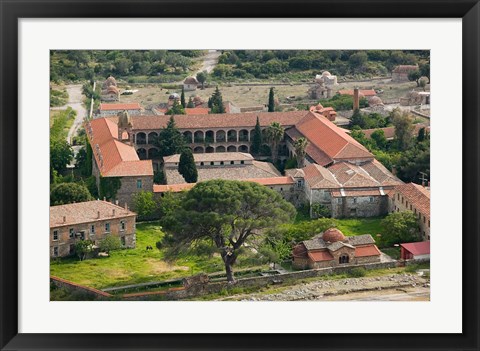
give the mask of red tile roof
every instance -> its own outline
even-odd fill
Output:
[[[399,193],[405,197],[414,207],[428,219],[430,219],[430,191],[420,185],[413,183],[406,184],[395,186],[395,193]]]
[[[132,176],[153,175],[153,170],[151,160],[139,160],[138,156],[133,146],[128,145],[123,143],[118,140],[118,129],[117,124],[110,119],[104,118],[99,118],[88,122],[86,126],[87,136],[91,146],[96,163],[103,177],[113,177]]]
[[[249,181],[258,183],[262,185],[290,185],[294,184],[294,180],[289,176],[284,176],[280,177],[262,178],[255,178],[245,179],[245,181]]]
[[[381,254],[376,245],[367,245],[365,246],[356,246],[355,249],[355,257],[377,256],[379,256]]]
[[[325,251],[308,252],[308,257],[313,260],[311,261],[318,262],[325,261],[329,261],[334,259],[330,252],[325,250]]]
[[[294,111],[292,112],[270,112],[225,114],[175,115],[174,118],[177,128],[182,129],[233,128],[240,128],[242,127],[254,129],[258,115],[259,119],[260,125],[265,127],[269,125],[273,122],[278,122],[284,127],[294,125],[304,117],[307,111]],[[164,128],[167,124],[170,116],[161,115],[157,116],[132,116],[133,130],[158,130]]]
[[[209,114],[210,109],[209,108],[205,108],[197,107],[195,108],[185,108],[185,111],[186,115],[205,115]]]
[[[100,200],[94,200],[96,201],[91,201],[68,204],[64,205],[52,206],[50,208],[50,228],[92,222],[99,220],[112,219],[117,219],[137,215],[135,213],[126,209],[108,202]],[[98,214],[100,211],[100,218],[98,218]],[[65,222],[62,220],[65,216]],[[113,211],[115,211],[115,215],[113,215]]]
[[[311,144],[324,153],[330,158],[335,160],[348,159],[373,159],[373,156],[366,148],[336,125],[323,116],[309,112],[296,124],[295,128],[304,136],[308,139]]]
[[[359,94],[365,96],[365,97],[370,96],[375,96],[376,94],[375,90],[371,89],[367,89],[369,90],[359,90]],[[337,92],[341,95],[348,95],[353,96],[354,94],[354,90],[343,89],[345,90],[340,90]]]
[[[101,103],[99,107],[100,111],[121,110],[140,110],[141,108],[140,104],[138,103]]]
[[[421,242],[405,243],[399,245],[414,255],[423,255],[430,254],[430,241],[425,241]]]
[[[336,188],[340,188],[341,186],[329,170],[323,167],[316,164],[311,164],[306,167],[302,169],[305,175],[304,177],[306,181],[311,189],[323,188],[332,189]]]

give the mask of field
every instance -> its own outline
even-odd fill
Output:
[[[110,256],[80,261],[75,257],[55,260],[51,262],[51,275],[72,281],[76,283],[100,289],[110,287],[157,281],[161,281],[188,276],[202,272],[210,273],[219,272],[223,273],[224,267],[220,257],[215,255],[213,257],[199,256],[192,254],[181,256],[173,262],[166,262],[164,258],[164,252],[157,249],[155,244],[162,238],[163,234],[159,225],[152,223],[138,223],[137,228],[137,239],[136,248],[113,251]],[[236,268],[254,265],[247,254],[240,258]],[[146,246],[153,246],[153,250],[145,250]]]
[[[224,101],[230,101],[239,107],[258,106],[263,105],[268,103],[268,96],[270,87],[275,87],[275,95],[282,104],[292,103],[293,104],[311,104],[315,103],[307,95],[310,84],[303,83],[292,85],[277,85],[273,84],[265,85],[239,85],[231,84],[219,86]],[[181,94],[181,86],[174,87],[174,85],[167,88],[159,84],[132,84],[131,88],[140,90],[132,95],[122,95],[120,99],[123,102],[137,102],[146,107],[158,105],[160,103],[166,103],[170,94],[175,92]],[[390,79],[382,79],[363,82],[341,82],[334,90],[351,89],[358,87],[361,89],[381,89],[385,92],[379,96],[386,101],[398,100],[398,99],[417,87],[415,82],[400,83],[392,83]],[[193,92],[185,92],[187,103],[190,96],[198,95],[206,102],[213,93],[216,87],[210,87],[203,90],[199,89]],[[294,97],[290,101],[285,98]]]
[[[156,248],[156,242],[162,238],[163,234],[160,225],[153,223],[137,223],[137,241],[136,248],[111,252],[110,257],[102,257],[83,261],[79,261],[76,257],[60,259],[51,262],[51,275],[72,281],[76,283],[100,289],[110,287],[174,279],[192,275],[202,272],[209,273],[223,273],[224,267],[220,257],[216,254],[211,257],[196,255],[192,253],[182,255],[173,262],[165,261],[164,252]],[[357,235],[369,233],[373,234],[378,232],[381,218],[373,219],[341,219],[337,220],[338,227],[347,235]],[[247,252],[238,257],[239,258],[234,270],[268,268],[257,259],[254,254]],[[153,250],[145,250],[146,246],[153,246]]]

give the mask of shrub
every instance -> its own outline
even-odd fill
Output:
[[[348,271],[348,276],[351,277],[359,278],[360,277],[364,277],[366,274],[366,270],[365,268],[357,267],[356,268],[352,268],[352,269]]]

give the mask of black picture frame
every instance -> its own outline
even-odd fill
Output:
[[[200,350],[314,350],[479,350],[479,315],[478,292],[479,270],[478,174],[479,126],[479,29],[480,7],[477,0],[418,0],[414,1],[386,0],[271,0],[233,0],[125,0],[121,1],[55,0],[22,1],[0,0],[1,23],[0,148],[0,209],[1,213],[0,238],[1,259],[0,264],[0,346],[2,350]],[[176,12],[187,18],[211,17],[264,18],[312,17],[313,13],[332,18],[382,18],[462,18],[463,102],[463,132],[462,174],[463,190],[463,262],[463,333],[459,334],[212,334],[23,334],[18,332],[18,244],[17,240],[18,224],[18,156],[11,145],[17,145],[18,129],[18,18],[90,18],[127,17],[146,18],[165,17],[165,8],[175,4]]]

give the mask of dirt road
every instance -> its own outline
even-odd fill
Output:
[[[205,57],[202,66],[198,72],[197,73],[201,72],[206,71],[209,73],[211,72],[218,62],[218,58],[221,54],[222,53],[218,50],[208,50],[208,53]]]
[[[68,101],[66,105],[58,107],[51,108],[51,110],[64,110],[70,107],[77,112],[76,117],[68,133],[67,138],[67,142],[72,143],[73,136],[76,135],[79,128],[82,124],[87,114],[86,110],[82,103],[83,98],[82,91],[82,85],[66,85],[65,87],[68,94]]]
[[[428,301],[430,298],[430,285],[428,280],[415,274],[402,273],[404,274],[391,274],[383,276],[359,278],[333,279],[321,279],[307,283],[302,283],[287,287],[274,289],[265,292],[233,296],[222,299],[225,300],[250,301],[289,301],[316,300],[323,301],[344,300],[367,301],[375,300],[394,301]]]

